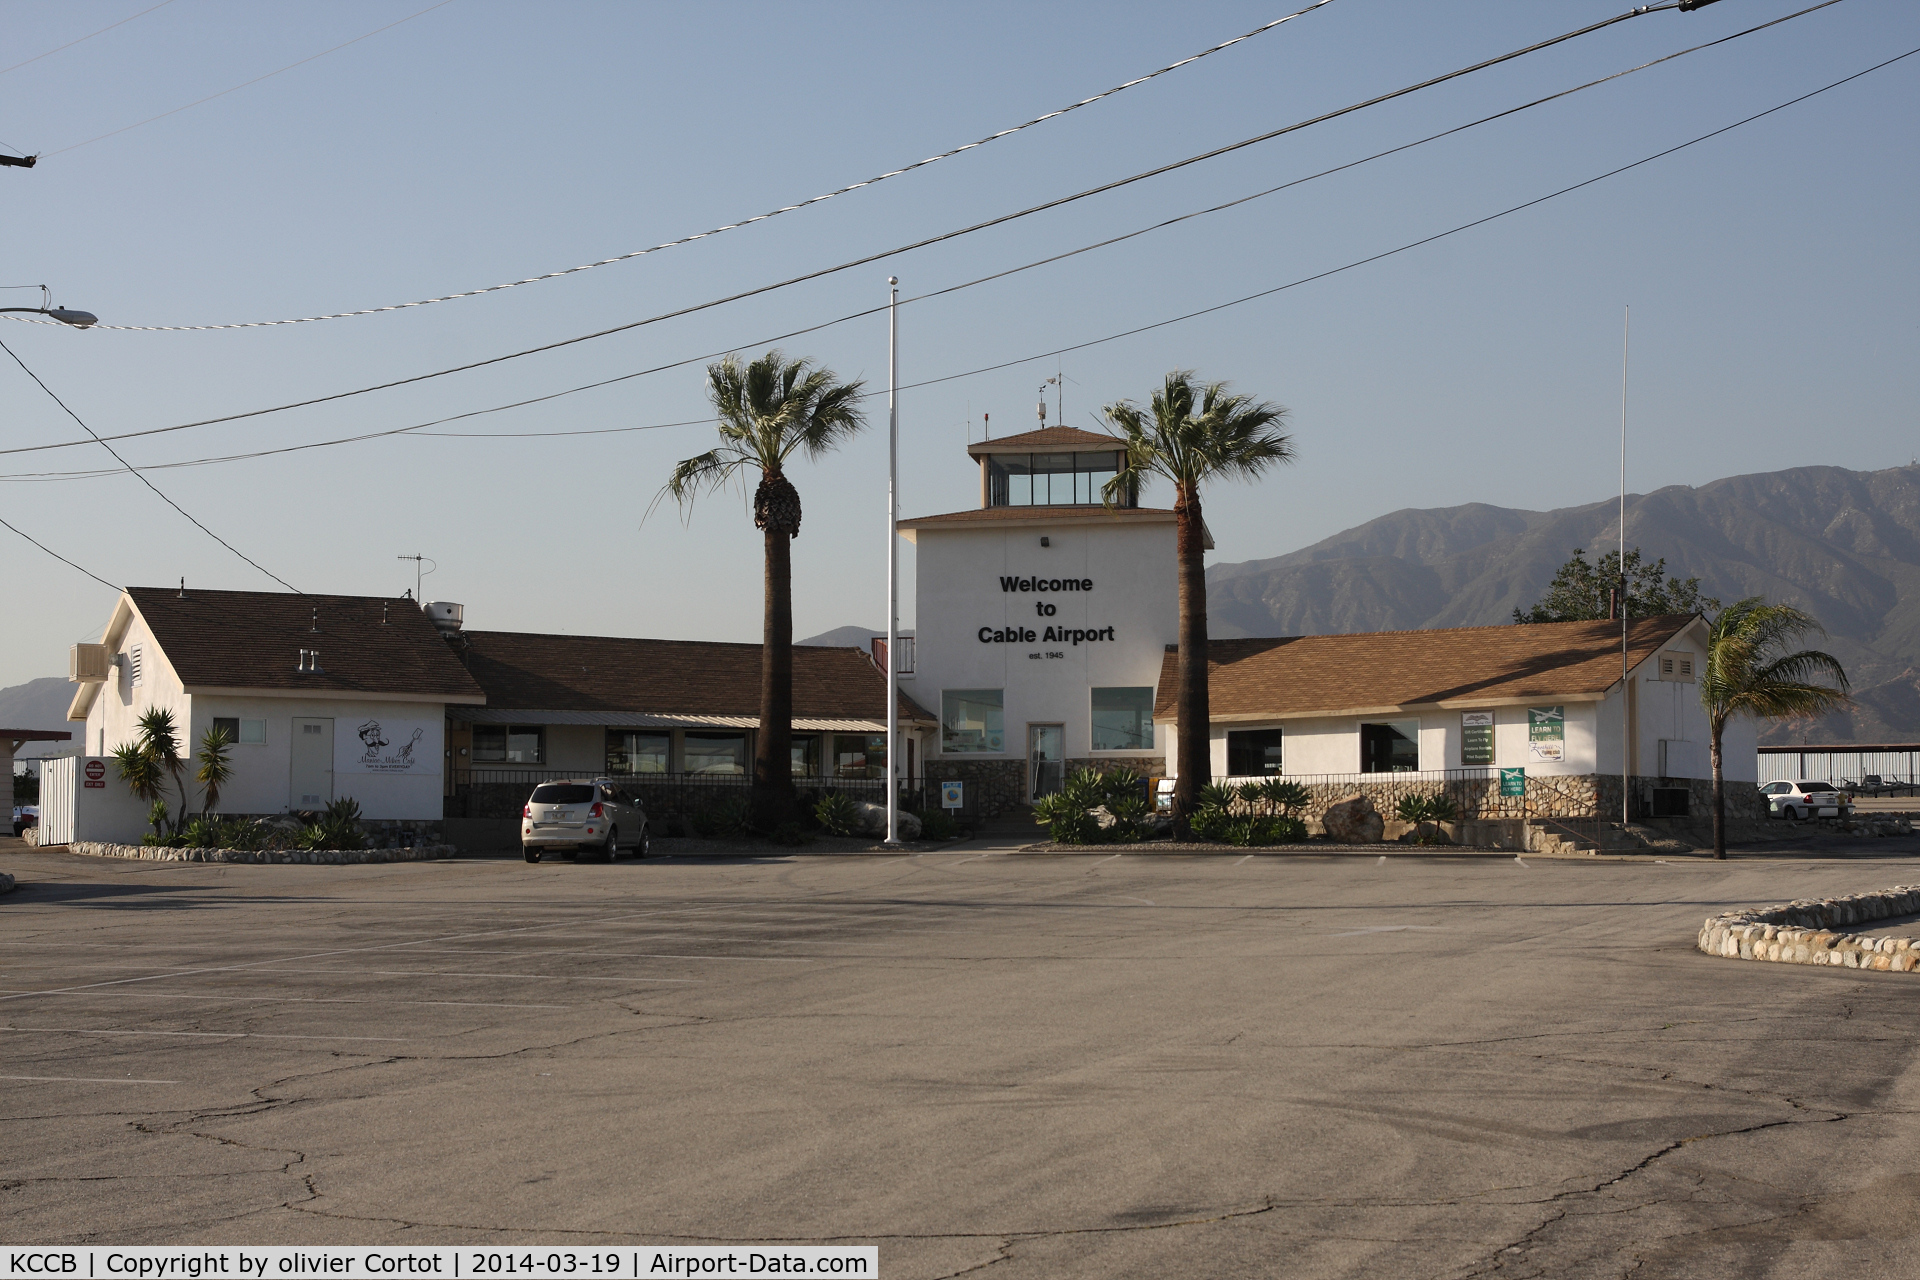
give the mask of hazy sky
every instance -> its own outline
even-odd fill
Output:
[[[216,100],[92,141],[407,18],[427,0],[281,5],[175,0],[73,47],[13,66],[146,9],[149,0],[8,2],[0,70],[0,144],[45,155],[36,169],[2,168],[4,285],[48,283],[57,301],[129,326],[229,323],[374,307],[501,283],[638,249],[798,201],[1006,128],[1192,54],[1304,4],[449,4]],[[1479,501],[1534,509],[1591,501],[1616,488],[1622,304],[1633,305],[1630,487],[1637,491],[1792,465],[1894,466],[1915,456],[1920,55],[1716,139],[1509,218],[1276,296],[1064,355],[902,393],[903,514],[974,505],[967,432],[1028,430],[1041,380],[1063,372],[1066,422],[1090,428],[1101,403],[1146,396],[1168,368],[1186,366],[1292,408],[1299,461],[1259,486],[1214,490],[1208,512],[1223,561],[1277,555],[1392,509]],[[1321,10],[1072,114],[873,187],[680,248],[486,296],[326,323],[207,332],[91,332],[0,322],[0,337],[102,435],[171,425],[379,383],[622,324],[895,246],[1239,140],[1620,13],[1620,0],[1336,0]],[[402,437],[147,474],[225,540],[304,591],[397,594],[415,581],[402,552],[437,558],[426,595],[465,602],[469,627],[721,639],[758,637],[761,543],[738,496],[646,514],[673,462],[710,447],[711,426],[541,437],[703,418],[702,361],[441,429],[504,437]],[[1920,7],[1909,0],[1846,0],[1818,13],[1471,131],[1223,212],[900,310],[902,382],[916,383],[1099,338],[1366,258],[1597,175],[1920,46]],[[1023,264],[1346,162],[1804,7],[1778,0],[1726,0],[1697,13],[1659,12],[1439,88],[995,229],[691,316],[413,386],[119,445],[142,467],[389,430],[762,341],[884,302],[889,272],[909,297]],[[127,476],[22,482],[21,474],[115,465],[94,446],[0,456],[0,516],[113,583],[278,589]],[[884,618],[884,396],[868,434],[839,456],[796,472],[807,515],[795,553],[798,634]],[[65,648],[103,625],[113,594],[0,528],[0,686],[64,671]],[[81,430],[0,354],[0,448],[75,440]],[[870,315],[783,344],[885,391],[885,317]]]

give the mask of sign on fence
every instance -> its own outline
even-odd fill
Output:
[[[961,781],[943,781],[941,785],[941,808],[946,809],[959,809],[964,807],[963,796],[965,784]]]
[[[1525,768],[1501,768],[1500,773],[1500,795],[1504,797],[1524,797],[1526,793]]]

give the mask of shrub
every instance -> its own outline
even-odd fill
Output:
[[[1148,829],[1151,817],[1151,808],[1143,796],[1138,794],[1131,794],[1109,801],[1107,807],[1114,821],[1111,832],[1116,840],[1126,842],[1140,839]]]
[[[1073,785],[1080,780],[1077,774],[1063,790],[1040,799],[1034,806],[1035,821],[1048,828],[1050,837],[1055,843],[1077,845],[1098,843],[1104,834],[1089,804],[1085,788]]]
[[[1395,816],[1401,821],[1411,823],[1450,821],[1458,817],[1458,806],[1452,798],[1443,794],[1416,795],[1410,794],[1400,797],[1395,809]]]
[[[942,841],[950,839],[959,834],[959,824],[949,812],[941,808],[911,811],[921,822],[921,839],[932,841]]]
[[[352,797],[342,797],[331,802],[315,821],[305,826],[295,837],[294,846],[308,850],[327,850],[358,849],[364,846],[364,837],[359,824],[360,808]]]
[[[710,839],[753,834],[754,829],[752,801],[748,795],[721,798],[696,810],[690,815],[689,824],[697,836]]]
[[[860,815],[856,803],[850,796],[840,792],[829,792],[821,797],[812,810],[814,818],[821,828],[833,836],[851,836],[859,833]]]
[[[1259,800],[1273,812],[1290,816],[1307,806],[1311,797],[1305,786],[1278,778],[1270,778],[1259,784]]]

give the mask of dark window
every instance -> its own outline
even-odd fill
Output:
[[[886,774],[886,734],[867,735],[835,734],[836,776],[843,778],[884,778]]]
[[[539,726],[476,725],[473,730],[472,757],[476,762],[539,764],[544,763],[544,729]]]
[[[595,797],[595,789],[592,785],[574,784],[545,784],[535,788],[529,803],[558,804],[574,804],[591,802]]]
[[[746,734],[742,733],[687,732],[683,739],[684,771],[691,774],[745,775],[748,771],[749,759]]]
[[[1276,776],[1282,772],[1282,749],[1283,731],[1277,728],[1259,730],[1229,731],[1227,735],[1227,771],[1230,776],[1241,777]]]
[[[1155,691],[1152,686],[1093,688],[1091,695],[1092,751],[1126,751],[1151,749],[1154,744],[1152,711]]]
[[[818,735],[796,735],[790,739],[790,771],[792,776],[799,778],[819,777],[820,739]]]
[[[225,734],[227,743],[231,744],[239,742],[240,728],[240,722],[238,718],[214,717],[211,723],[211,729]]]
[[[1835,791],[1836,789],[1831,783],[1818,781],[1811,781],[1800,784],[1802,791],[1808,793],[1826,791]]]
[[[988,506],[1063,505],[1093,505],[1103,503],[1102,487],[1118,473],[1120,458],[1118,450],[1086,453],[1035,454],[1000,454],[988,456]],[[1133,506],[1131,494],[1122,496],[1119,506]]]
[[[1416,772],[1419,768],[1418,721],[1397,722],[1364,724],[1360,726],[1361,750],[1361,772],[1366,773]]]
[[[670,735],[665,731],[643,732],[608,730],[606,747],[606,768],[608,773],[620,775],[666,773],[670,771]]]

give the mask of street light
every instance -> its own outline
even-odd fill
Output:
[[[78,328],[88,328],[98,323],[98,317],[90,312],[61,308],[47,308],[6,307],[0,309],[0,313],[13,312],[21,312],[46,315],[62,323]]]

